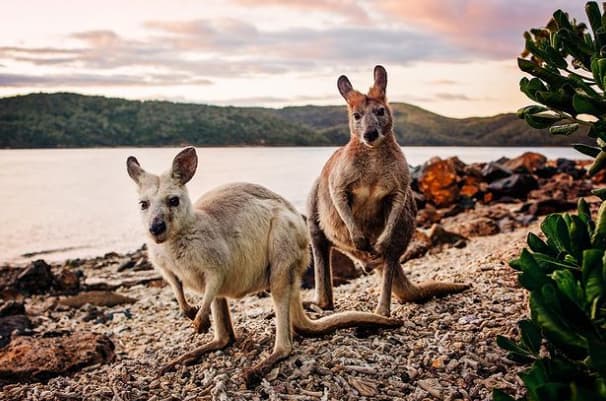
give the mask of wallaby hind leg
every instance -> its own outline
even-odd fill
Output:
[[[382,274],[382,280],[381,289],[380,293],[379,300],[375,313],[388,317],[390,316],[391,302],[391,298],[395,271],[400,267],[397,260],[387,260],[384,262],[384,266],[381,272]]]
[[[174,359],[162,368],[160,374],[163,374],[174,369],[178,365],[191,365],[197,363],[200,357],[205,354],[214,351],[222,349],[232,344],[235,340],[235,333],[232,324],[227,300],[223,298],[216,298],[211,305],[211,311],[214,322],[214,340],[203,345]]]
[[[255,385],[271,370],[276,363],[288,357],[293,349],[293,334],[290,311],[290,307],[293,284],[298,282],[293,276],[296,272],[296,267],[289,268],[285,269],[278,266],[272,265],[275,269],[271,274],[270,284],[271,294],[273,300],[276,317],[276,335],[273,352],[268,357],[244,372],[243,376],[248,387]]]
[[[331,258],[331,244],[319,227],[317,227],[317,231],[310,230],[311,234],[314,265],[315,295],[314,302],[321,308],[326,310],[330,310],[334,309],[334,303],[332,283]]]

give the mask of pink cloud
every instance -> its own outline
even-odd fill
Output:
[[[317,11],[340,15],[344,17],[350,22],[358,24],[366,24],[370,21],[367,13],[356,0],[298,0],[294,1],[272,0],[233,0],[235,3],[246,6],[261,7],[278,7],[311,11]]]
[[[583,17],[584,13],[578,5],[572,6],[569,1],[559,0],[538,3],[524,0],[427,0],[420,2],[386,0],[376,4],[378,8],[384,15],[407,23],[428,33],[432,31],[443,36],[452,43],[467,49],[498,58],[510,58],[518,54],[524,47],[522,33],[528,29],[545,25],[552,13],[558,8],[571,12],[574,16]]]

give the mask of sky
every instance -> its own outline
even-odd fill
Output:
[[[31,93],[64,91],[145,100],[151,99],[224,105],[278,107],[309,104],[344,104],[336,88],[337,76],[347,74],[356,89],[364,91],[372,84],[372,69],[377,63],[386,67],[388,74],[387,96],[391,102],[407,102],[450,117],[485,116],[514,111],[530,102],[519,92],[518,83],[523,74],[517,69],[516,58],[523,49],[522,33],[530,28],[544,26],[553,12],[559,8],[584,21],[584,0],[312,0],[171,0],[3,1],[0,16],[0,97]]]

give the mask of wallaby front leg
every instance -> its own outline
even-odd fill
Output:
[[[331,185],[329,187],[331,199],[338,213],[348,230],[352,241],[358,250],[370,251],[371,247],[369,242],[355,222],[351,208],[349,204],[349,193],[345,188],[339,185]]]
[[[396,262],[390,261],[385,261],[382,271],[382,282],[380,295],[378,304],[375,313],[388,317],[390,316],[391,297],[394,273],[395,269],[399,267]]]
[[[162,271],[163,276],[168,282],[172,289],[175,295],[177,301],[180,308],[187,317],[192,320],[195,318],[198,308],[189,304],[186,299],[184,294],[182,282],[171,272],[167,270]]]
[[[217,295],[222,284],[222,281],[218,274],[214,273],[212,274],[207,274],[206,281],[202,302],[193,321],[194,330],[198,333],[204,333],[210,328],[210,318],[211,306]]]
[[[374,245],[374,249],[378,255],[384,255],[389,245],[399,218],[403,212],[406,202],[406,193],[402,191],[397,191],[393,197],[391,205],[391,209],[386,222],[384,229],[377,239],[376,243]]]

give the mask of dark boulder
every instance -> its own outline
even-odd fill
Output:
[[[538,181],[531,174],[514,174],[509,177],[504,178],[494,181],[488,185],[488,190],[494,194],[499,198],[510,197],[524,199],[530,191],[538,188]]]

